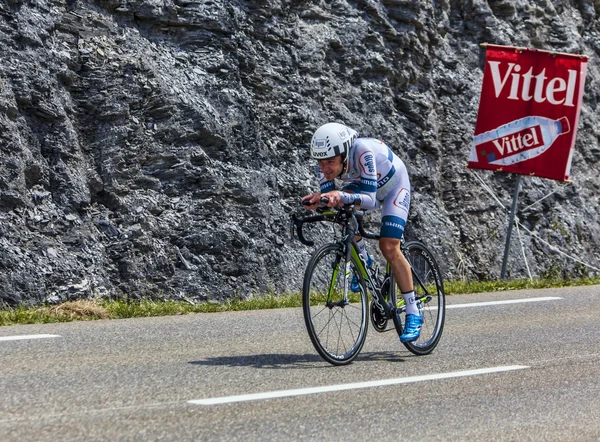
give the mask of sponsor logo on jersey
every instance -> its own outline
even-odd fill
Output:
[[[388,181],[392,178],[388,175],[384,177],[384,178],[377,181],[377,187],[380,188],[388,182]]]
[[[394,201],[394,205],[400,208],[403,208],[408,211],[409,210],[410,200],[410,195],[407,189],[403,188],[398,192],[398,193],[395,200]]]
[[[366,152],[361,155],[359,159],[359,163],[362,169],[363,175],[372,176],[376,176],[375,163],[374,157],[372,152]]]

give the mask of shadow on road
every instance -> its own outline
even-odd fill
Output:
[[[315,368],[324,364],[329,365],[319,355],[313,354],[296,355],[284,354],[263,354],[259,355],[251,355],[229,356],[209,358],[204,360],[193,361],[189,363],[193,365],[220,366],[227,366],[236,367],[245,366],[257,368],[273,369],[306,368]]]
[[[202,360],[188,362],[192,365],[243,367],[250,367],[266,369],[286,369],[293,368],[302,369],[335,367],[324,361],[318,354],[305,354],[301,355],[285,354],[263,354],[259,355],[247,355],[215,357]],[[376,362],[404,362],[405,358],[400,355],[396,352],[374,352],[370,353],[361,353],[353,363],[355,364],[367,361]]]

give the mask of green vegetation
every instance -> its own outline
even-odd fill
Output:
[[[600,284],[600,277],[594,278],[590,277],[575,279],[550,278],[534,279],[525,279],[509,281],[485,281],[477,282],[455,281],[445,282],[445,291],[447,295],[456,294],[463,294],[517,290],[551,288],[557,288],[571,286],[580,286]]]
[[[301,294],[277,296],[270,294],[262,297],[252,297],[248,299],[237,299],[222,303],[214,302],[208,302],[195,304],[183,301],[164,301],[146,300],[132,301],[110,300],[95,301],[83,300],[68,302],[59,305],[28,308],[23,307],[0,310],[0,326],[20,324],[47,323],[66,322],[80,320],[115,319],[172,315],[266,309],[297,307],[301,307]],[[509,281],[490,281],[476,282],[454,281],[446,282],[445,289],[447,295],[516,290],[589,285],[600,284],[600,278],[584,278],[575,280],[553,279],[528,279]]]

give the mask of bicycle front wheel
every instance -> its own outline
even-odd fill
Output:
[[[366,336],[368,324],[367,318],[368,304],[366,286],[356,262],[351,261],[348,282],[355,274],[359,283],[357,292],[352,292],[349,287],[346,297],[344,294],[345,256],[342,246],[338,244],[326,244],[318,249],[313,255],[307,267],[304,278],[302,303],[305,322],[309,336],[317,352],[328,362],[334,365],[344,365],[353,361],[362,349]]]
[[[417,241],[407,242],[403,248],[403,252],[411,267],[416,301],[423,318],[423,322],[419,338],[415,341],[404,344],[408,350],[417,355],[425,355],[431,353],[440,340],[445,320],[445,296],[442,276],[436,261],[430,251],[421,243]],[[402,334],[402,328],[403,318],[398,314],[394,321],[399,334]]]

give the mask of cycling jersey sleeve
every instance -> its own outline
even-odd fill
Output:
[[[372,209],[378,206],[376,198],[377,184],[377,175],[374,151],[367,149],[360,153],[357,160],[360,173],[359,181],[355,182],[352,190],[358,190],[359,193],[352,194],[350,193],[342,192],[341,199],[343,203],[347,203],[359,200],[363,209]]]

